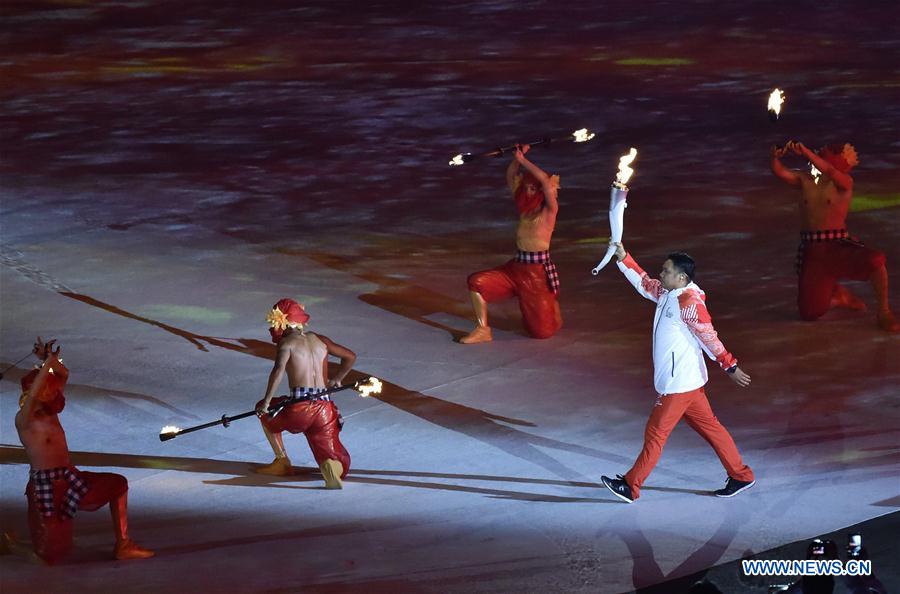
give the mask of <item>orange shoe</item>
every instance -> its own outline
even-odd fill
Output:
[[[114,559],[121,560],[145,559],[155,556],[154,552],[148,549],[141,547],[135,543],[129,538],[116,544],[114,551]]]
[[[325,485],[326,489],[342,489],[343,487],[341,476],[343,473],[343,466],[339,461],[332,459],[326,459],[320,466],[320,470],[325,481]]]
[[[888,311],[880,312],[877,317],[878,326],[883,330],[893,333],[900,332],[900,322],[897,321],[892,312],[889,309]]]
[[[277,476],[287,476],[292,474],[292,468],[291,461],[286,457],[277,457],[272,463],[256,468],[254,472],[261,474]]]
[[[463,344],[474,344],[488,342],[492,341],[492,332],[490,327],[486,326],[478,326],[467,335],[461,338],[459,342]]]

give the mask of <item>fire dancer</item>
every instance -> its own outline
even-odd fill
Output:
[[[113,555],[119,560],[151,558],[155,553],[136,544],[128,537],[127,516],[127,479],[119,474],[81,471],[71,464],[65,433],[58,418],[65,405],[64,387],[68,378],[68,371],[59,358],[61,347],[53,348],[54,339],[45,344],[39,336],[32,351],[42,360],[40,369],[33,370],[21,379],[22,395],[20,399],[20,409],[15,418],[15,426],[30,463],[30,477],[26,490],[33,553],[47,564],[55,564],[71,550],[73,539],[73,518],[77,510],[94,511],[109,503],[116,539]],[[14,552],[29,553],[23,543],[17,543],[11,535],[5,535],[6,543]]]
[[[558,212],[557,193],[559,182],[558,176],[549,176],[525,157],[530,145],[517,147],[506,174],[508,186],[512,192],[519,215],[516,243],[517,247],[516,257],[499,267],[471,274],[468,278],[468,285],[477,323],[476,328],[459,341],[465,345],[492,341],[492,333],[488,321],[487,303],[517,296],[525,328],[529,335],[535,338],[549,338],[563,326],[558,302],[559,284],[558,271],[550,258],[549,247]],[[520,165],[527,171],[519,175]]]
[[[848,172],[859,163],[856,152],[850,143],[829,145],[814,152],[799,142],[789,141],[783,148],[771,147],[771,167],[774,174],[788,184],[801,190],[800,210],[803,219],[797,258],[797,269],[799,276],[798,308],[802,319],[811,321],[819,318],[831,307],[841,307],[862,311],[866,309],[865,303],[837,281],[841,279],[868,280],[874,290],[878,306],[877,322],[879,327],[890,332],[900,332],[900,325],[890,310],[888,296],[888,278],[884,253],[866,246],[849,236],[846,226],[846,218],[852,200],[853,180]],[[779,159],[790,152],[807,158],[818,175],[785,168]]]
[[[255,405],[263,430],[276,456],[272,463],[257,469],[258,473],[280,476],[291,475],[291,462],[286,454],[281,432],[304,433],[326,483],[326,488],[339,490],[350,468],[350,456],[338,437],[343,424],[338,408],[328,395],[316,396],[330,387],[340,385],[353,366],[356,357],[353,351],[332,341],[325,336],[305,331],[305,326],[309,318],[302,305],[291,299],[281,299],[267,315],[272,341],[277,344],[277,355],[269,378],[265,397]],[[276,407],[289,397],[272,398],[286,371],[292,396],[302,401],[287,406],[273,418],[268,415],[270,404]],[[328,379],[328,354],[340,358],[341,363],[334,378]]]
[[[713,493],[719,497],[731,497],[755,484],[755,477],[750,467],[744,464],[732,438],[713,413],[703,387],[708,379],[702,351],[714,359],[738,386],[747,387],[752,379],[739,368],[733,355],[725,349],[718,337],[705,304],[705,293],[693,282],[695,263],[686,253],[671,253],[663,264],[659,280],[651,279],[627,253],[621,243],[616,242],[616,255],[619,268],[640,295],[658,304],[653,325],[654,386],[658,395],[645,430],[643,448],[630,471],[617,479],[601,476],[602,483],[619,498],[629,503],[639,498],[641,486],[656,464],[670,433],[682,418],[713,447],[727,473],[725,487]]]

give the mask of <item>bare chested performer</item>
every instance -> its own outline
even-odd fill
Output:
[[[58,418],[65,405],[63,390],[68,378],[68,371],[59,357],[60,348],[53,349],[54,339],[44,344],[39,336],[33,350],[42,361],[41,367],[25,375],[21,381],[23,391],[20,402],[20,409],[15,418],[15,425],[31,466],[30,477],[26,490],[33,554],[48,564],[56,563],[71,550],[73,539],[73,518],[77,510],[94,511],[109,503],[116,540],[113,555],[118,560],[149,558],[155,553],[136,545],[128,536],[127,517],[127,479],[119,474],[81,471],[71,464],[65,433]],[[6,534],[7,543],[14,552],[25,552],[25,548]]]
[[[549,247],[558,212],[557,192],[559,185],[559,176],[549,176],[525,157],[530,147],[522,144],[515,152],[506,174],[507,183],[513,195],[519,214],[519,220],[516,239],[517,253],[515,258],[496,268],[474,273],[468,277],[468,285],[477,323],[477,327],[459,341],[465,345],[492,341],[492,333],[488,321],[487,303],[517,297],[526,331],[534,338],[550,338],[563,326],[558,302],[559,280],[557,269],[550,258]],[[518,174],[521,165],[527,171],[523,174]]]
[[[900,332],[900,326],[890,309],[888,298],[888,280],[885,255],[851,238],[846,229],[846,219],[852,199],[853,180],[849,173],[858,162],[856,151],[850,144],[833,144],[813,152],[801,143],[790,141],[783,148],[773,147],[771,151],[771,168],[775,175],[801,191],[800,210],[802,218],[801,238],[798,254],[799,292],[798,305],[801,319],[814,320],[824,315],[830,307],[843,307],[858,310],[866,310],[865,304],[845,287],[838,283],[838,279],[867,280],[872,284],[878,306],[877,322],[880,328],[890,332]],[[785,168],[779,160],[789,152],[805,157],[818,171],[820,175]]]
[[[342,422],[338,408],[328,395],[316,396],[330,387],[340,385],[357,359],[353,351],[332,341],[325,336],[305,331],[305,325],[309,318],[302,305],[291,299],[281,299],[267,315],[272,339],[277,345],[276,359],[268,381],[265,397],[257,403],[256,408],[265,434],[276,456],[272,463],[257,469],[259,473],[280,476],[292,474],[292,467],[282,440],[282,432],[304,433],[328,488],[339,489],[350,468],[350,456],[339,438]],[[275,409],[287,396],[272,399],[286,371],[292,396],[303,401],[287,406],[273,418],[266,414],[271,404]],[[340,358],[340,365],[334,377],[328,378],[328,355]]]

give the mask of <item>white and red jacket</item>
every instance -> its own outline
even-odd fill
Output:
[[[653,345],[654,385],[657,393],[662,395],[688,392],[701,387],[708,381],[706,364],[701,353],[701,349],[724,369],[729,370],[737,365],[737,360],[725,348],[718,338],[705,304],[705,294],[693,281],[684,287],[670,291],[663,288],[660,281],[652,278],[630,257],[630,253],[617,266],[641,295],[657,304],[653,325]]]

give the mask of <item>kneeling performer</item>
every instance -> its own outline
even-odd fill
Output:
[[[257,403],[256,408],[265,434],[275,454],[273,463],[257,469],[258,473],[282,476],[291,474],[291,464],[284,447],[281,432],[304,433],[329,489],[340,489],[350,467],[350,456],[339,438],[342,422],[338,408],[328,395],[316,397],[330,387],[340,385],[356,360],[354,352],[322,335],[305,331],[305,325],[309,318],[302,305],[291,299],[281,299],[267,315],[272,342],[277,343],[277,353],[264,398]],[[288,397],[273,398],[286,370],[292,397],[303,400],[287,406],[272,418],[267,412],[272,404],[275,408]],[[340,366],[334,378],[328,379],[328,355],[340,358]]]

